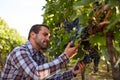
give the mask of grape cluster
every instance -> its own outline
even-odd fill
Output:
[[[100,56],[99,56],[97,51],[96,50],[92,48],[89,52],[89,56],[90,56],[92,60],[93,58],[94,65],[93,69],[94,67],[94,70],[95,73],[98,72],[98,65],[100,60]]]
[[[79,68],[77,65],[82,63],[83,61],[84,64],[88,64],[91,63],[91,59],[89,55],[87,54],[85,54],[83,60],[78,61],[78,62],[74,69],[74,70],[78,70]]]
[[[86,27],[82,29],[81,35],[81,39],[84,40],[88,38],[89,36],[88,29],[89,31],[89,26],[86,26]]]
[[[64,26],[65,30],[69,33],[73,30],[74,27],[75,29],[75,36],[71,38],[71,40],[73,43],[71,46],[72,48],[74,45],[74,43],[76,39],[78,39],[78,32],[80,28],[79,22],[79,18],[76,18],[74,21],[70,22],[69,23],[66,19],[64,22]]]
[[[67,32],[69,32],[73,30],[73,28],[76,28],[76,36],[75,36],[72,38],[73,44],[71,47],[74,46],[74,42],[76,39],[81,38],[82,43],[80,44],[85,46],[83,47],[85,51],[86,49],[89,53],[90,54],[85,54],[83,59],[79,61],[78,62],[77,64],[79,64],[80,63],[81,65],[81,61],[82,62],[86,64],[88,64],[92,62],[94,62],[94,72],[97,72],[98,70],[98,66],[100,58],[100,57],[97,52],[94,48],[90,48],[90,44],[88,40],[86,40],[89,36],[90,35],[89,32],[89,26],[84,27],[81,32],[81,34],[78,38],[77,35],[79,35],[78,32],[80,28],[79,22],[79,18],[76,18],[74,21],[70,22],[69,23],[66,19],[64,22],[64,27]],[[78,66],[76,65],[74,69],[77,70],[78,68]]]
[[[83,59],[78,62],[78,64],[82,62],[84,62],[84,64],[88,64],[92,62],[94,63],[93,69],[94,67],[94,73],[98,72],[98,66],[100,58],[100,57],[95,49],[92,48],[89,52],[89,54],[85,54]],[[76,65],[74,69],[74,70],[78,70],[78,66]]]
[[[76,28],[76,31],[77,33],[80,27],[79,22],[79,18],[76,18],[74,21],[70,22],[69,23],[66,19],[64,22],[64,27],[67,32],[69,32],[73,30],[73,28]]]
[[[86,64],[88,64],[92,62],[91,57],[90,58],[89,54],[85,54],[83,60],[82,61]]]
[[[100,6],[99,2],[97,1],[96,0],[93,4],[96,6]]]
[[[89,50],[90,46],[90,42],[88,41],[83,41],[82,40],[81,45],[83,45],[83,49],[85,50]]]

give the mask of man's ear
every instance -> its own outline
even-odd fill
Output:
[[[32,38],[36,38],[35,37],[36,34],[34,32],[30,32],[32,33],[30,34]]]

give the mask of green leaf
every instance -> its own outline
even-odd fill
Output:
[[[106,46],[106,39],[104,35],[100,34],[96,34],[95,36],[90,39],[90,43],[94,45],[96,44],[104,46],[105,44]]]
[[[117,15],[111,18],[110,23],[107,27],[107,30],[113,30],[115,27],[116,23],[120,21],[120,14]]]

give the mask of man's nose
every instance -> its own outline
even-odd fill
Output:
[[[50,37],[47,37],[47,40],[50,41]]]

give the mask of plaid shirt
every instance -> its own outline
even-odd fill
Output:
[[[69,61],[69,59],[65,53],[63,53],[57,58],[50,62],[48,62],[47,57],[45,57],[42,53],[38,52],[35,51],[35,50],[29,41],[27,41],[27,43],[21,46],[17,47],[14,49],[13,50],[10,54],[7,59],[7,61],[3,70],[1,74],[1,80],[71,80],[74,76],[71,70],[65,71],[67,72],[59,73],[61,68],[62,68],[63,64],[67,64]]]

